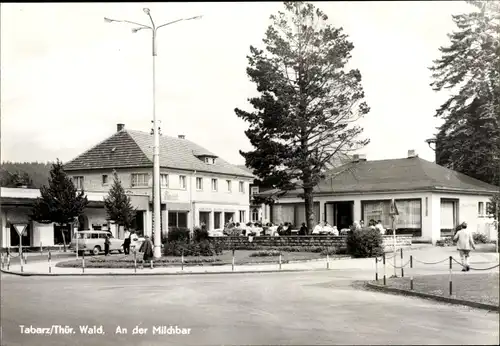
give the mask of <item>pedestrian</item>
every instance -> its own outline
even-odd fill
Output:
[[[306,224],[303,222],[299,231],[299,235],[306,235],[308,234],[308,230]]]
[[[139,252],[143,252],[143,258],[142,265],[144,268],[144,263],[147,262],[151,261],[153,257],[153,245],[148,235],[144,236],[145,239],[141,246],[139,250]]]
[[[107,233],[106,235],[104,247],[105,249],[105,256],[108,256],[111,242],[110,239],[109,235]]]
[[[130,252],[131,238],[131,232],[127,229],[124,234],[124,241],[123,246],[124,252],[127,256]]]
[[[460,255],[463,269],[461,271],[469,271],[470,267],[468,261],[470,254],[471,249],[475,249],[475,246],[472,233],[467,229],[467,225],[465,222],[461,224],[461,228],[454,236],[453,240],[457,241],[457,249]]]

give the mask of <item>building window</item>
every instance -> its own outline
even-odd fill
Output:
[[[167,174],[161,174],[160,177],[160,185],[163,187],[168,187],[169,183],[169,175]]]
[[[102,185],[107,185],[109,182],[108,175],[102,175]]]
[[[228,192],[232,192],[232,184],[231,180],[226,180],[227,186],[227,190]]]
[[[259,217],[258,209],[254,208],[253,210],[252,208],[252,220],[253,222],[258,221]]]
[[[259,187],[257,186],[253,186],[255,187],[251,187],[251,195],[253,196],[254,194],[258,194],[259,192]]]
[[[239,213],[239,222],[244,223],[246,222],[245,215],[245,211],[240,210]]]
[[[197,177],[196,180],[196,189],[199,191],[203,190],[203,178],[199,177]]]
[[[133,173],[132,175],[132,179],[131,179],[133,188],[134,187],[139,186],[148,186],[149,175],[146,173]]]
[[[422,202],[421,199],[410,199],[408,200],[395,200],[396,205],[399,213],[395,220],[394,227],[399,230],[409,231],[416,236],[421,236],[421,230],[422,226],[421,215]],[[365,225],[368,225],[370,220],[374,220],[376,222],[380,220],[385,228],[392,229],[392,219],[390,215],[391,200],[374,200],[372,201],[362,201],[362,215]]]
[[[212,191],[217,191],[218,189],[218,180],[214,178],[214,179],[211,180],[211,183]]]
[[[222,212],[214,212],[214,229],[218,229],[221,228],[221,216]]]
[[[244,187],[244,183],[245,182],[241,181],[239,183],[239,192],[244,193],[245,191]]]
[[[171,227],[179,227],[186,228],[187,226],[187,212],[173,211],[169,211],[168,214],[168,226]]]
[[[83,189],[84,176],[74,176],[73,178],[73,182],[77,190],[78,189]]]
[[[179,185],[181,189],[186,189],[186,176],[179,176]]]
[[[484,216],[485,214],[484,206],[484,202],[478,202],[478,215],[480,216]]]
[[[215,158],[211,157],[205,157],[205,163],[213,165],[214,163],[215,165]]]

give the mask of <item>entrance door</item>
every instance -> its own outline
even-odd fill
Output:
[[[206,227],[208,230],[211,229],[210,220],[210,212],[201,212],[200,210],[199,215],[199,220],[200,226],[203,222],[206,226]]]
[[[340,232],[341,229],[348,228],[354,223],[353,214],[354,201],[348,201],[346,202],[334,202],[334,222]]]

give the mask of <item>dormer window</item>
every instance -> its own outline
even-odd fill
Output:
[[[213,165],[214,163],[215,165],[215,158],[213,157],[204,157],[204,159],[205,163]]]

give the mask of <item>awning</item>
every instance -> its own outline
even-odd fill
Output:
[[[167,210],[172,211],[189,211],[191,210],[190,203],[166,203]]]

